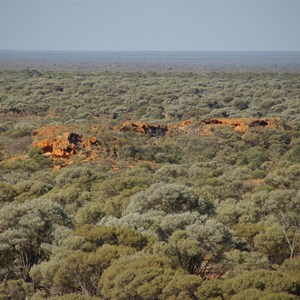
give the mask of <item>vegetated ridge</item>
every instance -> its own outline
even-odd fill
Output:
[[[117,143],[111,148],[103,139],[100,143],[94,135],[83,140],[83,136],[80,132],[76,132],[69,127],[65,126],[47,126],[38,129],[32,132],[33,139],[32,146],[41,149],[43,153],[54,161],[62,160],[63,164],[54,166],[57,167],[75,163],[78,159],[82,162],[87,162],[95,160],[100,161],[104,153],[114,154],[110,157],[118,158]],[[215,127],[228,127],[233,129],[242,135],[250,128],[279,128],[279,119],[273,118],[212,118],[199,121],[188,120],[169,125],[153,124],[142,122],[133,122],[127,121],[117,126],[111,128],[116,131],[127,132],[135,132],[144,134],[150,137],[162,137],[167,135],[171,136],[175,134],[189,133],[193,132],[197,134],[205,136],[211,134]],[[191,129],[191,125],[195,124]],[[288,130],[288,127],[283,128]]]

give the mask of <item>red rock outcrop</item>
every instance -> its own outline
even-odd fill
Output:
[[[92,146],[100,146],[100,145],[96,137],[92,137],[88,139],[83,141],[82,143],[83,145],[86,149],[86,150],[90,150]]]
[[[75,133],[71,132],[64,126],[55,126],[53,127],[49,126],[48,127],[44,127],[38,129],[32,133],[33,137],[33,141],[32,146],[42,149],[43,153],[54,158],[59,158],[66,159],[73,155],[78,154],[78,144],[82,142],[82,135]]]
[[[279,124],[278,120],[274,118],[210,118],[212,119],[207,119],[202,121],[206,126],[203,127],[202,134],[206,135],[210,133],[212,129],[218,126],[229,126],[233,127],[236,131],[242,134],[243,134],[250,128],[256,127],[267,128],[278,128]]]
[[[250,128],[256,127],[265,128],[278,128],[279,124],[278,119],[272,118],[211,118],[200,121],[187,120],[167,126],[168,125],[160,125],[148,124],[140,122],[124,122],[121,126],[117,126],[112,129],[117,130],[124,131],[138,132],[152,136],[164,136],[168,133],[183,132],[187,132],[191,130],[197,131],[196,127],[199,122],[199,126],[198,130],[203,135],[209,135],[213,129],[219,126],[230,126],[239,133],[243,134]],[[192,124],[194,124],[193,128],[189,127]]]
[[[32,146],[35,147],[40,148],[44,154],[52,158],[53,162],[57,159],[62,159],[66,165],[67,164],[71,163],[71,158],[74,160],[75,157],[83,159],[87,161],[93,160],[101,158],[101,154],[104,150],[99,142],[95,136],[91,137],[87,139],[83,140],[81,134],[69,131],[71,130],[65,126],[50,126],[37,129],[32,133],[33,137],[33,141]],[[105,147],[105,150],[109,149],[109,147]]]
[[[109,161],[117,167],[116,159],[120,156],[118,150],[120,143],[118,140],[110,141],[109,145],[105,140],[100,141],[94,136],[83,139],[82,134],[78,133],[76,129],[72,129],[66,126],[49,126],[38,129],[32,133],[33,139],[32,146],[41,149],[44,154],[48,156],[54,161],[62,160],[64,165],[75,163],[79,158],[79,161],[91,161],[104,159]],[[243,135],[248,129],[256,127],[261,128],[279,128],[279,120],[275,118],[211,118],[200,121],[187,120],[167,126],[168,125],[161,125],[149,124],[141,122],[124,122],[122,125],[112,128],[123,132],[136,132],[145,134],[151,137],[162,137],[168,135],[172,137],[173,134],[191,133],[194,134],[208,135],[212,133],[213,129],[219,126],[228,126]],[[99,133],[99,128],[93,125],[90,130],[94,135]]]
[[[189,125],[193,123],[193,121],[191,120],[187,120],[185,121],[171,125],[170,125],[168,129],[170,130],[168,131],[179,130],[186,130]]]

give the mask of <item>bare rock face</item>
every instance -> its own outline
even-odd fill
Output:
[[[49,156],[59,158],[67,159],[72,155],[77,154],[78,150],[77,145],[81,142],[82,136],[78,134],[74,133],[70,133],[65,126],[55,126],[53,127],[49,126],[48,127],[44,127],[38,129],[32,133],[33,137],[33,142],[32,146],[42,149],[43,153]]]
[[[96,137],[92,137],[88,139],[87,139],[82,142],[83,146],[88,150],[89,150],[93,147],[91,146],[100,146],[100,145]]]
[[[240,118],[210,118],[212,119],[207,119],[202,121],[205,125],[202,132],[206,135],[209,134],[212,129],[218,126],[229,126],[233,127],[233,129],[242,134],[243,134],[250,128],[256,127],[265,128],[278,128],[279,124],[278,120],[274,118]]]
[[[49,126],[38,129],[32,133],[33,137],[33,141],[32,146],[35,147],[40,148],[44,154],[52,158],[53,161],[57,159],[62,159],[66,164],[70,163],[70,158],[80,157],[87,161],[96,159],[101,157],[102,147],[95,136],[85,139],[84,141],[81,134],[75,132],[71,132],[70,129],[64,126]]]
[[[169,126],[168,130],[171,132],[185,132],[193,130],[199,131],[203,135],[209,135],[213,128],[220,126],[228,126],[232,128],[241,134],[244,134],[248,129],[256,127],[263,128],[278,128],[279,124],[279,120],[274,118],[258,118],[260,119],[254,118],[209,118],[211,119],[206,119],[199,122],[188,120],[178,123]],[[189,126],[193,123],[193,129]]]
[[[278,128],[279,124],[278,119],[272,118],[211,118],[200,121],[187,120],[167,126],[168,125],[160,125],[148,124],[141,122],[125,122],[121,125],[113,128],[114,130],[118,130],[124,132],[137,132],[148,135],[152,137],[157,137],[164,136],[168,133],[172,134],[175,133],[184,133],[193,131],[198,132],[202,135],[210,135],[213,129],[219,126],[229,126],[241,134],[243,134],[248,130],[255,127],[264,128]],[[189,126],[193,123],[193,127]]]

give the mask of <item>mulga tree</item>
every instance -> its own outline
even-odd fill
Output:
[[[33,199],[20,204],[12,203],[5,206],[0,209],[0,263],[1,267],[0,272],[1,279],[8,278],[19,278],[28,281],[30,280],[29,271],[32,266],[37,263],[48,258],[52,246],[55,241],[55,237],[60,235],[59,231],[63,232],[65,227],[69,225],[70,220],[60,205],[49,200],[43,200]]]

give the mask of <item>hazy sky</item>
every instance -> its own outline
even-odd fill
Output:
[[[6,1],[0,0],[0,49],[19,50],[131,50],[181,50],[194,51],[259,50],[293,50],[300,51],[300,0],[264,1],[248,1],[244,0],[228,1],[224,0],[218,1],[189,0],[176,1],[168,0],[164,1],[152,0],[129,1],[125,0],[117,1],[75,1],[69,0],[65,1],[43,0],[36,1],[14,0]]]

